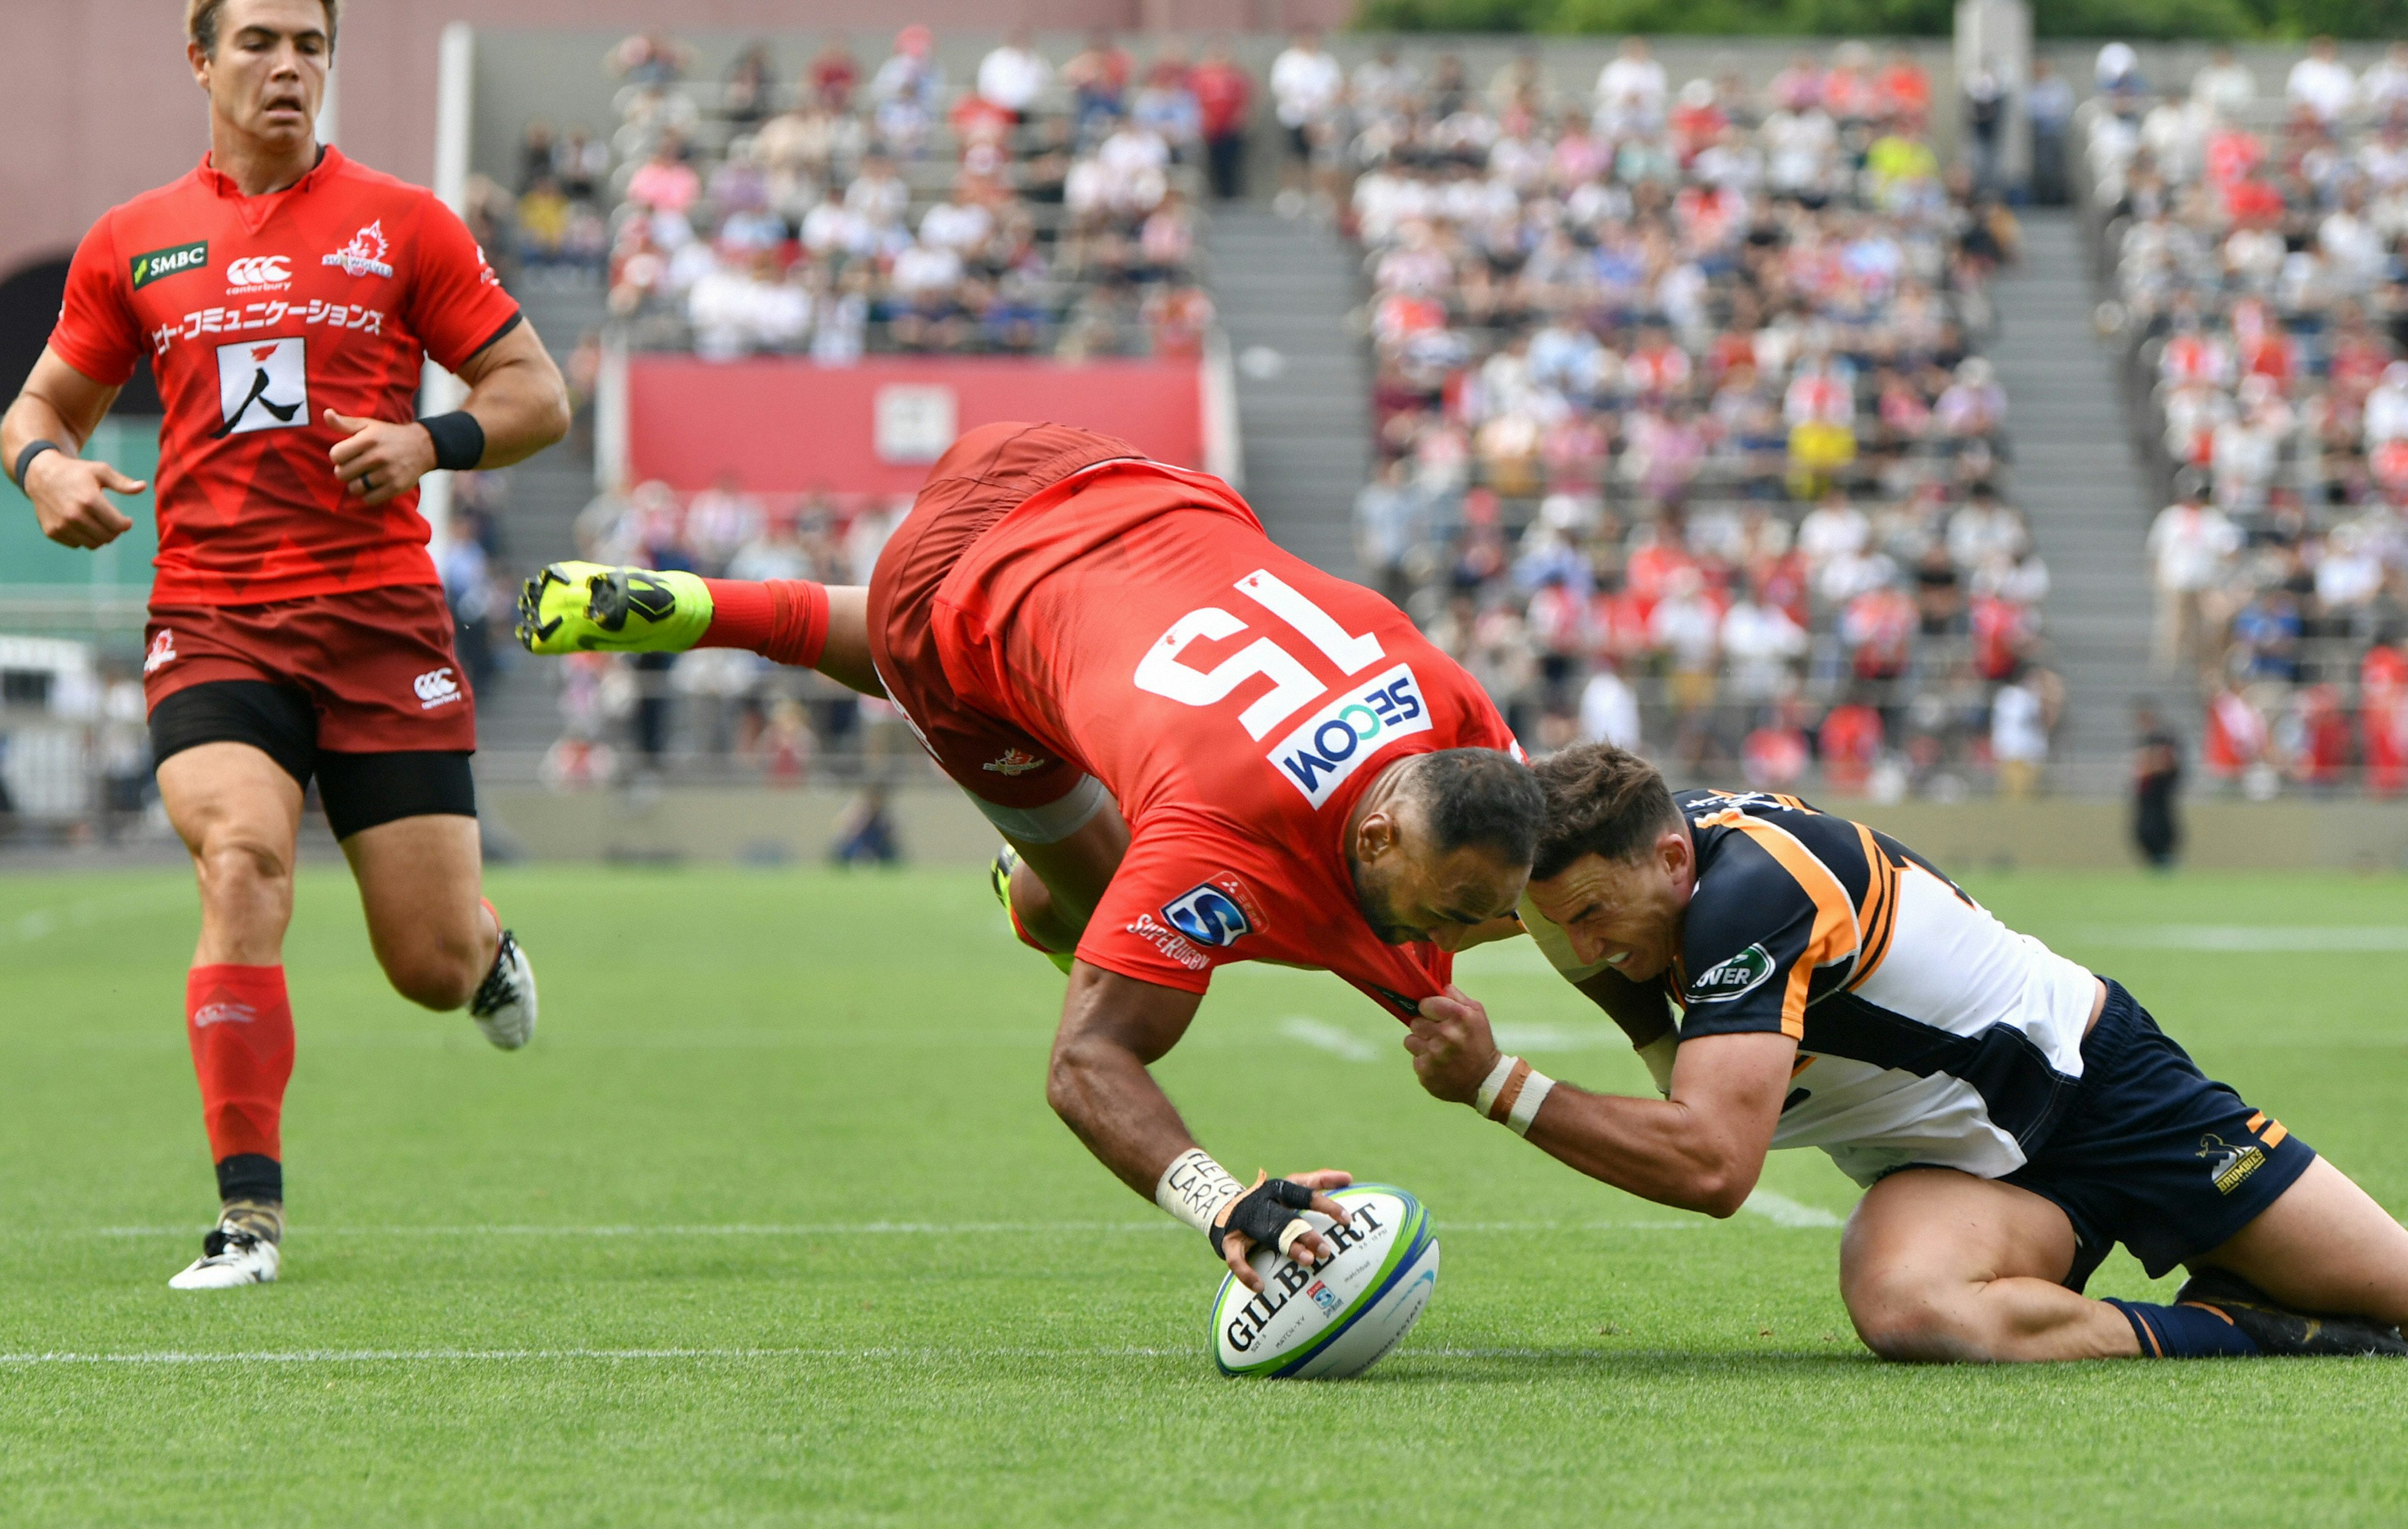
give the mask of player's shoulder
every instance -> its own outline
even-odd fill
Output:
[[[438,200],[431,188],[372,166],[330,147],[326,151],[334,162],[327,166],[332,180],[349,192],[382,196],[415,207],[423,208]]]
[[[1690,790],[1675,793],[1675,803],[1690,824],[1698,858],[1697,884],[1692,902],[1691,928],[1780,924],[1833,894],[1853,898],[1870,871],[1869,856],[1874,853],[1870,831],[1848,819],[1817,811],[1799,798],[1773,793]]]

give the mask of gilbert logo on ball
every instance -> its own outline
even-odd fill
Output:
[[[1410,1192],[1392,1186],[1364,1183],[1331,1193],[1350,1215],[1343,1228],[1315,1211],[1305,1217],[1334,1250],[1332,1258],[1310,1270],[1268,1248],[1256,1248],[1249,1261],[1266,1285],[1259,1295],[1225,1275],[1212,1308],[1213,1342],[1217,1366],[1228,1375],[1307,1378],[1340,1378],[1360,1374],[1383,1358],[1414,1326],[1434,1291],[1440,1255],[1426,1211]]]

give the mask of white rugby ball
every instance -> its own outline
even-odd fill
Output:
[[[1383,1358],[1414,1325],[1433,1292],[1440,1254],[1427,1214],[1412,1194],[1390,1185],[1357,1184],[1330,1194],[1350,1215],[1342,1228],[1316,1211],[1303,1215],[1337,1251],[1318,1267],[1307,1268],[1268,1248],[1255,1249],[1248,1262],[1266,1285],[1260,1295],[1247,1290],[1232,1275],[1225,1276],[1211,1310],[1216,1363],[1228,1375],[1309,1378],[1341,1378],[1360,1374]]]

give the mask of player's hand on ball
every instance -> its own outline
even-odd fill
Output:
[[[79,459],[62,451],[44,451],[27,467],[24,489],[33,503],[41,530],[47,538],[64,546],[88,549],[105,546],[132,526],[133,521],[108,501],[107,493],[132,494],[144,490],[148,481],[131,479],[106,462]]]
[[[1327,1244],[1297,1212],[1310,1209],[1343,1225],[1351,1218],[1326,1191],[1345,1188],[1353,1182],[1351,1173],[1326,1168],[1273,1180],[1261,1172],[1248,1191],[1224,1206],[1212,1228],[1213,1241],[1237,1280],[1256,1294],[1264,1290],[1264,1282],[1248,1262],[1248,1255],[1257,1244],[1268,1244],[1308,1267],[1318,1264],[1333,1254]]]
[[[1412,1020],[1403,1044],[1412,1058],[1412,1067],[1426,1091],[1442,1101],[1469,1103],[1477,1097],[1481,1085],[1497,1064],[1498,1053],[1483,1006],[1455,986],[1449,985],[1443,993],[1422,1001],[1420,1017]]]
[[[349,433],[329,451],[337,480],[366,505],[380,505],[410,488],[437,465],[435,444],[427,430],[414,421],[394,423],[344,415],[328,408],[322,417],[328,426]]]

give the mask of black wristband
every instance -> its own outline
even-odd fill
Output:
[[[1231,1204],[1229,1215],[1207,1233],[1216,1255],[1222,1253],[1226,1235],[1233,1232],[1244,1233],[1257,1247],[1277,1248],[1279,1238],[1289,1223],[1299,1219],[1294,1213],[1310,1205],[1312,1190],[1287,1178],[1269,1178],[1246,1192]]]
[[[65,451],[59,443],[47,439],[37,439],[28,443],[18,455],[13,466],[12,480],[22,490],[24,485],[26,473],[33,460],[46,451]]]
[[[437,468],[450,470],[469,470],[477,468],[485,454],[486,439],[483,427],[474,416],[463,410],[423,419],[417,421],[429,434],[436,451]]]

